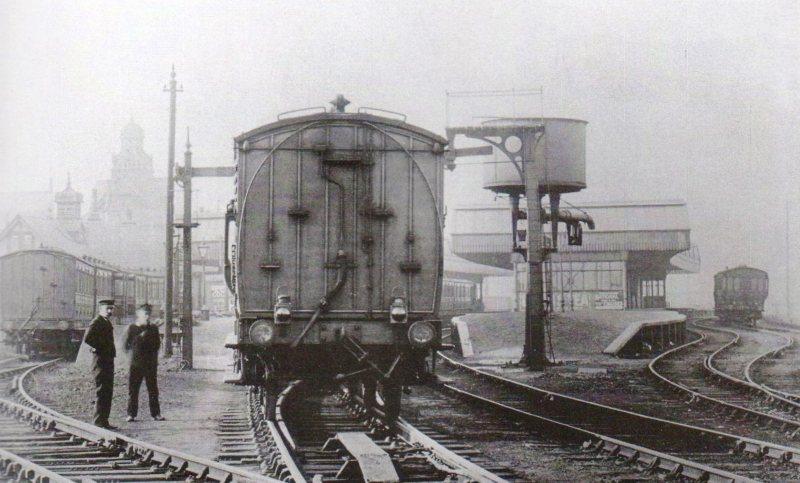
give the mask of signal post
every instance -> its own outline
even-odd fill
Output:
[[[173,355],[172,340],[173,316],[174,286],[174,258],[174,230],[173,225],[174,221],[175,145],[176,101],[177,93],[183,90],[177,86],[175,70],[173,64],[169,88],[165,87],[164,91],[170,93],[169,149],[168,154],[167,183],[167,203],[165,243],[165,323],[164,346],[164,356],[168,358]]]
[[[181,326],[183,334],[182,339],[182,349],[183,359],[188,369],[193,368],[193,303],[192,296],[193,292],[192,273],[192,229],[198,227],[199,223],[192,222],[192,178],[213,177],[231,177],[235,175],[235,167],[231,166],[219,167],[203,167],[197,168],[193,167],[191,146],[187,127],[186,150],[184,154],[184,166],[178,168],[178,177],[181,182],[184,194],[183,201],[183,222],[174,224],[175,227],[183,230],[182,242],[183,258],[183,278],[182,282],[183,298],[182,303]]]

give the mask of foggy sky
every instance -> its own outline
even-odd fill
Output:
[[[174,63],[184,90],[178,101],[179,160],[186,126],[190,126],[196,165],[231,164],[233,135],[272,121],[280,111],[324,104],[342,92],[357,106],[374,106],[404,112],[412,123],[442,134],[445,126],[444,90],[544,88],[544,98],[456,105],[452,111],[457,121],[469,121],[473,115],[527,115],[582,118],[589,121],[587,136],[588,190],[566,200],[686,199],[690,209],[693,243],[700,247],[704,270],[697,276],[670,277],[675,303],[710,304],[710,275],[723,268],[745,263],[769,270],[772,282],[769,309],[785,312],[784,204],[790,202],[794,269],[800,267],[797,259],[800,141],[797,122],[800,117],[800,2],[379,2],[41,2],[26,0],[0,3],[0,191],[46,189],[51,177],[59,190],[70,171],[76,188],[88,195],[96,180],[108,176],[111,154],[118,151],[119,131],[132,117],[146,129],[145,149],[153,155],[159,176],[166,170],[168,95],[161,90]],[[480,172],[464,166],[448,177],[448,203],[475,202]],[[196,182],[199,197],[207,207],[220,206],[234,194],[229,180]],[[794,288],[795,314],[800,313],[800,289]]]

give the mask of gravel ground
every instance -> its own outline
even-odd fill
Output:
[[[116,364],[114,394],[110,419],[123,433],[152,443],[177,449],[200,456],[212,458],[218,453],[216,433],[220,415],[225,408],[243,403],[245,395],[241,388],[223,383],[225,364],[231,360],[230,350],[223,347],[225,336],[233,329],[230,319],[213,319],[195,327],[195,355],[198,367],[207,368],[188,371],[178,371],[178,357],[160,361],[158,377],[162,412],[168,421],[159,422],[151,421],[147,404],[146,388],[143,383],[140,393],[138,421],[130,423],[125,422],[128,386],[128,366],[123,356]],[[33,397],[69,415],[85,421],[91,421],[94,407],[94,385],[90,370],[80,359],[78,363],[60,363],[45,371],[35,373],[28,388]],[[122,332],[118,327],[115,332]]]

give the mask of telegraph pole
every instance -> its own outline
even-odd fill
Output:
[[[785,203],[785,247],[786,251],[785,256],[786,299],[787,313],[787,323],[792,323],[792,316],[791,283],[791,256],[790,233],[789,234],[790,226],[790,205],[788,199]]]
[[[199,225],[192,223],[191,217],[192,187],[192,155],[188,127],[187,134],[186,150],[184,156],[184,165],[181,171],[181,176],[183,183],[184,198],[183,205],[183,223],[179,225],[183,230],[183,304],[181,317],[182,337],[182,356],[187,365],[187,369],[193,369],[193,342],[192,338],[193,322],[192,262],[191,229]]]
[[[173,353],[172,342],[174,286],[173,261],[174,211],[174,186],[175,148],[176,100],[177,93],[183,90],[177,87],[175,70],[173,64],[169,88],[165,87],[164,91],[170,93],[170,114],[167,180],[167,204],[165,244],[166,259],[165,276],[165,318],[164,357],[171,357]]]

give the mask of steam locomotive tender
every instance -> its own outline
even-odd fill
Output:
[[[76,256],[55,249],[34,249],[12,252],[0,258],[0,323],[6,344],[15,345],[17,352],[34,356],[52,356],[72,358],[76,356],[85,332],[93,318],[97,301],[101,298],[113,298],[118,302],[114,318],[116,323],[129,323],[134,319],[135,305],[147,302],[152,304],[157,314],[162,307],[164,280],[162,276],[147,272],[140,273],[121,270],[96,259]]]
[[[423,381],[430,371],[426,358],[441,345],[441,324],[438,316],[443,274],[443,176],[445,139],[400,120],[366,113],[345,113],[333,111],[280,120],[236,137],[237,197],[229,206],[226,228],[226,277],[237,301],[236,336],[227,346],[236,350],[237,383],[260,386],[264,398],[272,399],[288,380],[303,379],[318,384],[343,383],[362,394],[368,405],[392,418],[399,413],[402,387]]]
[[[767,272],[762,270],[745,266],[741,266],[717,273],[714,277],[714,288],[715,314],[722,323],[735,323],[752,326],[761,318],[765,301],[768,295],[769,282]]]

